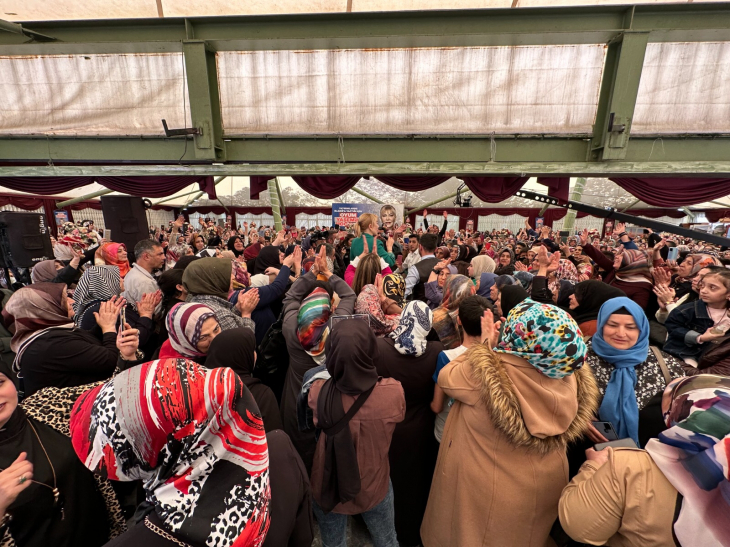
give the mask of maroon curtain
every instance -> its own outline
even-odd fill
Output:
[[[400,176],[395,176],[377,175],[373,177],[383,183],[400,190],[409,191],[422,191],[439,185],[445,182],[451,178],[450,176],[414,176],[410,175]]]
[[[730,217],[730,209],[714,209],[705,211],[705,215],[710,223],[714,223],[719,222],[722,218],[726,218]]]
[[[569,201],[570,177],[538,177],[537,182],[542,185],[548,187],[548,195],[564,202]]]
[[[521,189],[529,177],[463,177],[464,181],[472,192],[481,200],[490,203],[499,203],[514,195],[517,191]]]
[[[359,176],[299,176],[293,177],[294,181],[304,190],[311,195],[321,199],[333,199],[340,196],[350,190],[363,177]]]
[[[250,176],[250,199],[255,200],[259,199],[260,193],[268,188],[268,181],[276,177],[270,176]]]
[[[724,178],[684,178],[649,177],[645,178],[611,178],[611,180],[638,198],[652,206],[663,207],[680,207],[710,201],[730,194],[730,179]]]
[[[0,177],[0,186],[15,190],[34,194],[47,195],[61,194],[76,188],[91,184],[95,181],[105,187],[118,192],[141,197],[165,197],[175,193],[194,183],[198,183],[200,189],[206,192],[211,199],[215,199],[215,186],[213,177],[207,176],[161,176],[157,177]]]

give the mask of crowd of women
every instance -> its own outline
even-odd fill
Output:
[[[376,547],[604,545],[608,546],[730,546],[730,270],[724,249],[669,235],[627,233],[620,223],[612,235],[584,232],[563,240],[549,229],[474,233],[436,226],[394,226],[388,210],[381,217],[364,213],[355,226],[311,229],[217,226],[203,219],[197,232],[181,218],[131,248],[101,239],[92,226],[65,225],[54,245],[55,259],[34,266],[30,285],[5,289],[0,337],[8,347],[0,363],[0,535],[3,546],[311,546],[317,535],[325,547],[347,546],[349,517],[358,516]]]

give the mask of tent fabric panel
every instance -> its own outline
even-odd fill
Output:
[[[163,53],[158,54],[62,55],[0,57],[0,98],[0,134],[21,135],[34,134],[96,136],[108,136],[165,135],[160,120],[166,118],[169,128],[191,127],[189,101],[184,73],[182,53]]]
[[[600,44],[583,45],[337,50],[219,52],[217,56],[219,84],[225,134],[400,134],[577,133],[591,133],[595,117],[606,48]]]
[[[715,133],[730,133],[730,42],[697,42],[693,43],[650,43],[647,47],[632,127],[632,134]]]

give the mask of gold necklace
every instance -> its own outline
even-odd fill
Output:
[[[164,530],[152,523],[147,515],[144,520],[145,525],[154,533],[182,547],[190,547],[190,545],[179,540]]]
[[[28,423],[32,429],[44,453],[51,468],[53,477],[53,487],[44,483],[37,481],[31,479],[31,483],[32,482],[45,487],[51,489],[54,497],[54,507],[58,506],[59,499],[60,497],[60,493],[57,487],[57,481],[54,467],[48,454],[35,428],[29,420]],[[61,507],[62,520],[66,519],[65,518],[63,507]]]

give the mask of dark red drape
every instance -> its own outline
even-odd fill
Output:
[[[705,211],[705,214],[708,220],[708,222],[713,223],[719,222],[723,218],[730,218],[730,209],[717,209],[709,211]]]
[[[490,203],[499,203],[514,195],[517,191],[521,189],[529,177],[464,177],[463,179],[471,191],[481,200]]]
[[[549,196],[556,198],[564,202],[569,201],[570,177],[538,177],[537,182],[547,187]]]
[[[52,195],[67,192],[73,189],[97,182],[105,187],[118,192],[141,197],[165,197],[175,193],[194,183],[198,183],[200,190],[205,191],[211,199],[215,199],[215,186],[213,177],[207,176],[160,176],[156,177],[0,177],[0,186],[14,190],[28,193],[44,195]]]
[[[730,194],[730,179],[724,178],[687,178],[648,177],[644,178],[611,178],[611,180],[636,197],[653,206],[662,207],[678,207],[707,202]]]
[[[445,182],[451,178],[450,176],[412,176],[408,175],[402,176],[392,176],[380,175],[374,177],[379,181],[397,189],[407,191],[422,191],[439,185]]]

